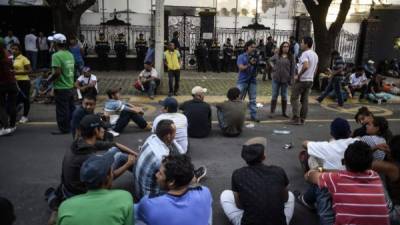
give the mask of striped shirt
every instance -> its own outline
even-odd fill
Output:
[[[155,175],[158,171],[161,165],[163,157],[169,155],[170,153],[177,154],[182,154],[183,150],[174,140],[171,146],[168,146],[163,142],[154,134],[148,138],[142,147],[137,161],[133,170],[135,183],[134,181],[135,197],[140,200],[144,195],[154,194],[158,194],[160,191],[158,184],[157,184]]]
[[[384,192],[383,185],[378,174],[371,170],[369,170],[363,173],[355,173],[347,171],[324,173],[320,176],[319,183],[320,188],[327,188],[332,195],[332,206],[336,214],[335,225],[345,225],[350,224],[367,225],[389,225],[389,217]]]

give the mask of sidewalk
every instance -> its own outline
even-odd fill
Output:
[[[226,100],[226,93],[229,88],[236,86],[237,73],[215,73],[211,72],[203,73],[195,71],[181,71],[181,79],[179,92],[180,96],[177,96],[177,101],[182,102],[191,99],[191,90],[193,87],[198,85],[208,89],[206,96],[206,101],[212,103],[221,102]],[[124,99],[128,99],[132,102],[148,103],[161,101],[168,93],[168,79],[166,74],[162,76],[162,84],[155,99],[151,100],[146,96],[133,88],[133,84],[137,77],[138,77],[139,71],[112,71],[108,72],[92,71],[98,77],[100,94],[99,99],[102,100],[106,99],[105,93],[107,89],[121,87],[121,94]],[[257,102],[264,104],[270,104],[272,90],[271,81],[262,81],[262,77],[260,74],[257,78],[258,82],[257,91]],[[315,99],[320,93],[313,90],[309,100],[310,104],[319,104]],[[400,96],[396,96],[388,102],[392,103],[400,103]],[[357,98],[346,101],[349,104],[358,104],[360,103]],[[333,102],[327,98],[326,103]]]

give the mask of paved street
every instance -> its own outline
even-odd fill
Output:
[[[353,118],[355,111],[360,105],[356,102],[346,105],[345,109],[336,109],[330,101],[322,105],[313,104],[310,108],[309,122],[304,126],[294,126],[284,125],[283,118],[278,116],[272,120],[267,119],[267,113],[269,109],[268,98],[264,96],[258,100],[265,105],[258,110],[262,122],[253,128],[246,128],[241,136],[237,138],[227,138],[222,136],[217,128],[215,110],[213,106],[213,130],[209,138],[203,139],[190,139],[190,154],[196,166],[206,165],[208,169],[208,174],[203,184],[209,187],[213,194],[214,204],[213,211],[214,225],[225,225],[229,224],[223,213],[219,203],[219,194],[225,189],[230,188],[230,178],[233,170],[245,165],[240,157],[241,146],[249,137],[262,136],[268,138],[267,163],[283,167],[287,173],[290,181],[289,190],[305,190],[307,185],[303,177],[297,157],[302,141],[306,139],[317,140],[325,140],[329,138],[329,124],[332,119],[339,116],[349,119],[353,128],[357,128]],[[16,133],[12,136],[0,138],[0,149],[2,156],[0,160],[2,167],[0,171],[0,195],[9,198],[15,205],[17,216],[17,225],[34,224],[45,224],[48,217],[48,212],[44,201],[43,194],[47,187],[57,185],[60,179],[61,164],[64,152],[68,149],[72,139],[71,135],[55,136],[50,135],[51,131],[56,129],[54,105],[33,104],[29,124],[19,126]],[[393,103],[384,105],[369,105],[375,114],[384,116],[389,119],[392,131],[396,134],[400,134],[399,104]],[[150,133],[138,130],[134,124],[130,124],[129,128],[116,140],[136,149]],[[156,100],[150,101],[145,97],[136,97],[124,95],[126,99],[143,105],[146,110],[146,119],[151,122],[161,109]],[[317,224],[316,216],[296,203],[295,214],[291,225],[312,225]],[[115,188],[132,189],[132,174],[126,174],[115,182]],[[225,96],[218,96],[219,92],[212,92],[212,88],[208,87],[212,96],[207,99],[213,103],[223,100]],[[287,129],[291,131],[291,135],[273,135],[273,129]],[[211,83],[224,83],[223,79],[230,80],[226,87],[234,84],[234,78],[230,78],[225,74],[226,78],[206,82]],[[287,143],[293,143],[295,147],[290,150],[283,150],[282,146]],[[98,111],[101,110],[105,96],[101,96],[98,105]],[[100,89],[105,89],[107,85],[115,85],[104,82],[100,84]],[[190,97],[185,95],[178,98],[181,101]],[[128,84],[124,85],[127,91]],[[128,91],[123,94],[130,94]],[[269,86],[265,83],[265,87]]]

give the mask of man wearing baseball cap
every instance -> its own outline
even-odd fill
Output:
[[[54,132],[51,133],[55,135],[60,134],[65,134],[70,132],[70,125],[72,112],[73,112],[75,107],[74,104],[73,92],[74,84],[74,75],[75,61],[73,56],[67,49],[66,38],[63,34],[57,33],[47,39],[53,42],[55,46],[57,52],[52,55],[51,67],[53,68],[52,74],[48,80],[48,83],[53,83],[55,97],[56,111],[56,118],[59,131]]]
[[[176,127],[176,134],[175,139],[180,146],[186,154],[188,147],[188,122],[186,116],[181,113],[178,112],[178,103],[176,99],[172,97],[166,97],[162,102],[161,100],[161,104],[163,107],[163,113],[159,115],[154,119],[153,124],[152,132],[155,133],[157,128],[158,123],[163,120],[172,120],[174,123]]]
[[[207,89],[200,86],[195,86],[192,90],[192,95],[193,99],[185,102],[180,105],[179,109],[183,111],[183,114],[187,117],[188,123],[188,133],[189,137],[199,138],[203,138],[208,136],[211,130],[211,108],[209,104],[204,101],[204,97]]]
[[[103,155],[93,155],[84,162],[80,170],[80,180],[85,184],[88,189],[87,193],[76,196],[67,200],[62,203],[59,209],[57,224],[59,225],[80,224],[97,224],[118,225],[133,224],[133,200],[131,195],[129,192],[122,190],[111,190],[113,179],[113,173],[114,155],[107,153]]]
[[[265,152],[267,143],[266,137],[257,137],[248,140],[243,146],[241,156],[248,165],[234,171],[232,177],[232,190],[227,190],[223,191],[220,197],[220,202],[225,213],[233,225],[247,224],[284,225],[289,224],[293,215],[295,203],[293,194],[288,191],[287,187],[289,183],[287,176],[284,170],[278,166],[268,165],[264,165],[263,162],[266,158]]]

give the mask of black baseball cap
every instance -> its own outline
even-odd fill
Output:
[[[96,128],[101,128],[101,127],[106,129],[107,128],[106,124],[102,121],[100,116],[99,115],[91,114],[89,115],[84,116],[80,123],[80,129],[83,130],[87,131],[88,130],[92,130]]]

